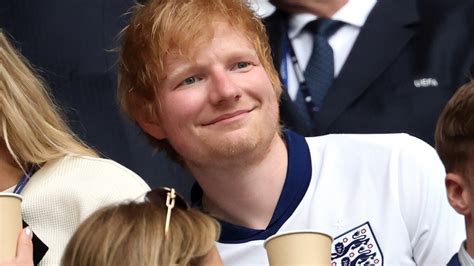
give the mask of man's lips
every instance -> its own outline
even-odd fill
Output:
[[[210,121],[203,124],[203,126],[207,126],[218,123],[222,121],[236,117],[243,114],[249,113],[254,110],[252,109],[248,110],[240,110],[235,112],[222,115]]]

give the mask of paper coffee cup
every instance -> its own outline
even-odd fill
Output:
[[[12,259],[16,257],[16,253],[17,241],[22,228],[21,206],[22,198],[20,195],[12,193],[0,193],[0,260],[5,260]]]
[[[330,265],[331,261],[331,251],[332,237],[323,233],[312,231],[293,231],[272,236],[264,242],[264,246],[267,252],[268,259],[270,265]]]

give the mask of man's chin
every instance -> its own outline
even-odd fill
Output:
[[[246,154],[256,149],[258,142],[255,136],[239,136],[231,138],[216,139],[214,145],[211,146],[215,154],[222,157],[229,157],[229,158]]]

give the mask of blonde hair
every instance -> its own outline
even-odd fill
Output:
[[[62,261],[63,266],[86,266],[99,265],[103,266],[128,265],[168,265],[172,264],[185,265],[196,262],[211,251],[214,247],[220,231],[218,223],[212,218],[194,209],[183,210],[175,207],[172,211],[169,230],[166,240],[164,232],[166,213],[165,201],[161,207],[155,203],[138,203],[132,202],[103,208],[95,212],[81,224],[67,245]]]
[[[96,156],[95,152],[75,137],[59,114],[58,108],[53,102],[43,82],[33,72],[26,59],[21,56],[12,46],[2,31],[0,29],[0,124],[1,130],[0,135],[13,158],[23,170],[30,165],[40,165],[50,160],[58,158],[70,153]]]
[[[192,54],[212,39],[215,22],[225,22],[241,31],[254,48],[273,86],[277,99],[281,95],[282,89],[278,74],[273,65],[268,39],[264,25],[255,13],[249,7],[247,1],[234,0],[150,0],[143,4],[137,4],[132,10],[132,16],[128,26],[122,32],[122,44],[119,62],[119,81],[118,96],[121,107],[132,120],[144,113],[151,115],[155,113],[154,105],[161,82],[166,78],[167,68],[165,60],[171,54],[179,54],[192,59]],[[177,155],[166,140],[158,140],[149,135],[152,145],[159,149],[165,149],[171,157],[176,159]]]

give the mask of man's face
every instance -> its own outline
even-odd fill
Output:
[[[233,160],[252,153],[259,149],[267,149],[273,139],[278,136],[279,120],[277,98],[271,83],[253,47],[240,31],[225,23],[214,23],[215,33],[213,38],[208,43],[197,49],[193,60],[177,55],[169,56],[166,61],[167,76],[159,90],[155,105],[157,105],[157,117],[155,125],[151,130],[144,129],[158,139],[167,139],[189,167],[196,166],[207,166],[223,160]]]

